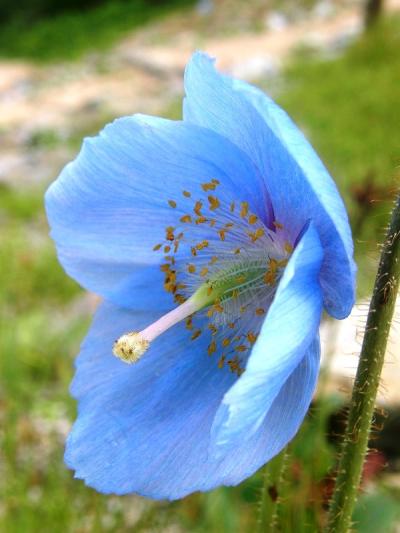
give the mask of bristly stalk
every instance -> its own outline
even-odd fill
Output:
[[[349,415],[340,458],[337,477],[329,514],[329,519],[327,529],[328,533],[347,533],[351,526],[351,519],[358,492],[363,465],[367,449],[376,396],[378,388],[397,296],[399,290],[400,270],[400,196],[399,194],[392,216],[390,225],[383,248],[371,302],[356,376],[351,401]]]
[[[275,530],[277,523],[277,511],[283,477],[287,460],[287,448],[285,448],[265,466],[259,506],[259,510],[257,528],[257,533],[271,533]]]

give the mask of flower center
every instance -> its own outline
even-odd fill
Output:
[[[199,338],[206,328],[211,336],[207,349],[208,355],[219,354],[218,367],[223,367],[226,363],[232,371],[240,375],[247,356],[256,339],[280,278],[293,249],[290,243],[285,240],[282,225],[275,221],[273,231],[263,223],[263,216],[250,211],[247,200],[237,203],[225,194],[203,196],[193,201],[191,193],[183,190],[184,205],[191,210],[178,212],[178,200],[168,200],[167,205],[177,213],[177,225],[165,227],[165,243],[156,244],[153,249],[164,253],[164,261],[159,265],[164,275],[164,289],[172,295],[178,306],[174,309],[140,332],[132,332],[122,336],[114,345],[114,354],[127,363],[136,362],[146,351],[154,339],[179,322],[185,320],[192,340]],[[219,184],[216,179],[201,185],[203,192],[214,191]],[[203,323],[196,325],[197,319]]]

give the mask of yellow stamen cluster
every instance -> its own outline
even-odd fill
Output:
[[[217,189],[220,184],[218,180],[212,179],[200,185],[204,193],[213,192],[202,199],[192,199],[192,191],[182,191],[185,207],[189,201],[193,205],[189,212],[182,209],[181,200],[168,199],[167,205],[178,212],[177,220],[182,231],[172,226],[168,226],[165,231],[165,243],[156,244],[152,250],[157,251],[161,250],[165,253],[164,261],[160,267],[165,276],[164,283],[165,290],[173,295],[176,303],[186,302],[185,290],[188,286],[176,278],[183,273],[191,279],[195,278],[206,287],[203,293],[207,303],[206,315],[209,319],[208,328],[213,336],[207,350],[209,356],[219,355],[217,366],[221,368],[226,365],[233,372],[239,375],[244,371],[245,358],[257,339],[257,332],[243,330],[241,323],[245,316],[250,316],[261,324],[268,307],[250,304],[251,299],[243,301],[243,293],[253,286],[260,291],[263,285],[268,294],[277,285],[282,271],[286,265],[293,248],[290,243],[284,242],[281,257],[268,257],[265,262],[265,271],[259,278],[255,278],[256,274],[250,270],[247,276],[246,266],[243,272],[230,278],[233,285],[229,291],[229,302],[216,291],[214,298],[214,285],[213,280],[217,272],[224,272],[225,264],[242,264],[253,244],[265,238],[265,250],[270,244],[266,229],[257,215],[251,212],[247,201],[238,202],[236,207],[235,201],[225,204],[219,195]],[[182,243],[189,247],[190,253],[195,260],[186,264],[184,268],[177,267],[174,256]],[[196,228],[202,225],[207,226],[215,232],[214,240],[210,238],[193,242],[193,235],[200,234]],[[190,316],[185,322],[193,341],[199,338],[202,332],[201,328],[195,328],[193,324],[194,317]],[[230,263],[223,256],[211,255],[213,249],[226,250],[232,240],[234,246],[227,252]],[[235,309],[235,320],[228,322],[225,317],[231,316],[229,309]],[[279,221],[273,221],[275,230],[282,230],[283,226]],[[241,235],[239,248],[236,235]],[[191,230],[190,238],[187,237],[188,232],[184,227]],[[221,262],[221,266],[216,270],[216,262]],[[226,336],[226,327],[230,330],[230,334]]]

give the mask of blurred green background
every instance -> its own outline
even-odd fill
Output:
[[[150,111],[175,118],[180,117],[181,71],[170,77],[146,56],[145,50],[175,47],[177,55],[186,38],[207,50],[207,38],[234,43],[237,36],[273,34],[282,39],[282,33],[314,19],[316,27],[347,12],[347,2],[274,2],[221,0],[213,2],[128,0],[111,2],[63,2],[35,1],[13,2],[0,0],[0,76],[23,72],[13,83],[0,85],[0,103],[4,110],[0,124],[0,421],[1,460],[0,465],[0,530],[6,532],[112,532],[133,531],[254,532],[262,476],[261,472],[237,488],[225,488],[172,503],[146,501],[138,497],[102,496],[75,480],[63,464],[63,442],[77,410],[67,391],[73,372],[73,359],[86,332],[96,302],[64,274],[56,259],[43,210],[43,192],[65,162],[74,156],[84,135],[95,134],[103,124],[117,115],[120,109],[93,98],[66,121],[48,113],[58,92],[80,91],[72,84],[93,74],[101,94],[107,75],[130,87],[135,84],[141,64],[137,56],[121,59],[120,43],[129,38],[129,50],[138,48],[151,88]],[[295,46],[278,70],[265,68],[251,74],[255,81],[274,96],[302,126],[333,175],[349,209],[356,242],[360,297],[369,295],[377,258],[377,242],[381,240],[399,179],[400,69],[400,16],[393,12],[385,15],[369,30],[341,36],[328,48],[308,42]],[[333,435],[347,397],[324,389],[329,376],[323,374],[319,394],[299,435],[292,442],[280,507],[284,532],[320,531],[323,525],[337,451]],[[369,458],[365,489],[355,514],[357,532],[392,532],[400,521],[400,490],[399,459],[395,450],[390,458],[383,450]],[[125,112],[149,112],[146,100],[133,98]],[[333,5],[332,11],[324,15],[321,5]],[[122,81],[120,70],[113,76],[117,65],[128,74]]]

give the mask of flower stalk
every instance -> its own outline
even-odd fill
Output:
[[[376,396],[378,389],[392,320],[395,308],[396,298],[399,290],[400,272],[400,194],[391,217],[391,221],[383,248],[372,297],[357,372],[353,389],[349,414],[338,470],[333,497],[331,502],[327,532],[343,533],[348,532],[351,526],[352,515],[357,496],[364,461],[367,450]]]
[[[274,532],[277,525],[277,512],[283,478],[287,460],[287,448],[285,448],[265,466],[263,484],[261,491],[257,528],[258,533]]]

